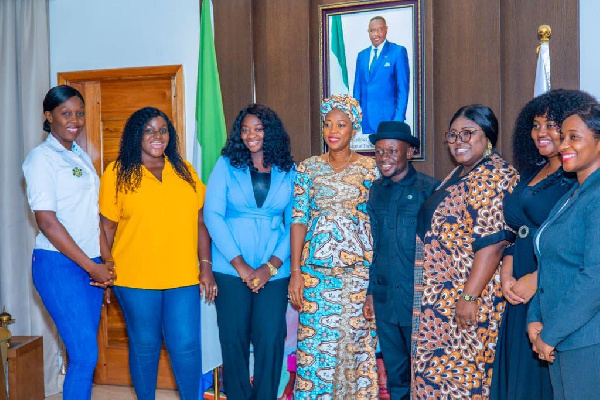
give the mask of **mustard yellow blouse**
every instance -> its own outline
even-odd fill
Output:
[[[118,223],[112,250],[117,270],[117,279],[114,285],[134,288],[151,289],[166,289],[199,284],[198,252],[198,213],[204,204],[205,186],[198,178],[196,172],[190,164],[185,162],[196,184],[196,190],[187,182],[178,176],[171,163],[166,159],[161,182],[142,165],[142,182],[135,192],[116,192],[116,171],[114,162],[109,164],[101,178],[99,201],[101,215]]]

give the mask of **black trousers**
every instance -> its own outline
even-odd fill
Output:
[[[276,399],[282,367],[286,329],[285,315],[287,306],[287,292],[289,277],[270,281],[257,293],[253,293],[238,276],[214,273],[215,279],[219,289],[219,293],[215,301],[223,359],[223,374],[225,390],[229,400],[251,400]],[[250,383],[249,368],[249,355],[251,342],[254,350],[254,371],[253,384]]]
[[[387,388],[390,394],[391,400],[408,400],[410,397],[410,380],[411,356],[410,352],[411,346],[411,334],[412,330],[410,326],[401,326],[396,323],[391,323],[380,319],[376,319],[377,331],[384,364],[387,376]]]

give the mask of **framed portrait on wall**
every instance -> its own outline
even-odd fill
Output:
[[[374,147],[368,139],[368,135],[376,132],[379,122],[390,120],[404,121],[410,126],[412,134],[420,140],[420,148],[416,150],[413,159],[422,161],[425,153],[424,49],[423,42],[423,0],[368,0],[319,6],[320,22],[320,84],[321,98],[336,94],[350,94],[358,100],[363,112],[362,132],[358,132],[351,143],[351,148],[362,153],[374,152]]]

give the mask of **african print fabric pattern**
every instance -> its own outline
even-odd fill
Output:
[[[370,158],[362,157],[337,174],[321,157],[312,157],[299,164],[295,188],[295,197],[292,222],[305,224],[308,228],[302,255],[302,271],[305,283],[303,304],[299,319],[295,399],[377,399],[379,392],[376,368],[375,350],[377,341],[374,322],[366,320],[361,313],[368,283],[368,271],[372,258],[372,241],[366,205],[370,185],[378,176],[374,161]]]
[[[372,239],[369,218],[366,208],[371,183],[379,177],[373,158],[361,157],[341,172],[335,173],[332,167],[318,155],[301,162],[297,171],[294,192],[294,205],[292,215],[292,223],[300,223],[306,225],[308,229],[302,254],[302,264],[309,264],[319,266],[332,266],[370,265],[372,258]]]
[[[479,306],[477,324],[470,330],[459,330],[454,320],[455,305],[469,276],[476,251],[489,245],[497,243],[511,236],[509,227],[505,224],[502,206],[503,197],[512,191],[519,179],[516,170],[494,153],[461,179],[443,189],[447,192],[438,205],[433,215],[430,228],[422,241],[418,238],[415,268],[415,294],[413,320],[412,389],[413,399],[488,399],[499,326],[504,308],[498,268],[484,289],[478,302]],[[456,169],[440,187],[457,173]]]

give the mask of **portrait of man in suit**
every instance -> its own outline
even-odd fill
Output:
[[[381,16],[375,16],[369,20],[368,33],[371,45],[360,52],[357,56],[353,89],[353,95],[360,103],[363,113],[362,133],[369,134],[376,132],[378,126],[381,121],[405,121],[409,94],[410,71],[407,51],[405,47],[387,40],[388,27],[385,19]]]

